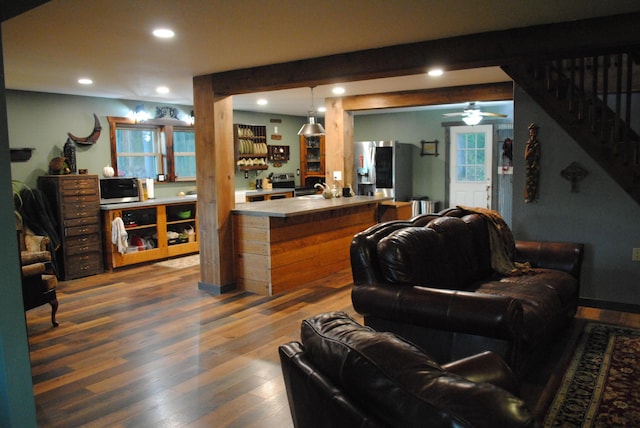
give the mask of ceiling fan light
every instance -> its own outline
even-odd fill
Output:
[[[482,116],[476,112],[474,112],[469,115],[462,118],[465,124],[469,126],[473,126],[478,124],[482,121]]]

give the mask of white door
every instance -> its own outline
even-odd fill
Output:
[[[450,128],[451,150],[449,194],[450,206],[454,207],[460,205],[475,207],[491,208],[491,194],[493,130],[491,125],[477,125],[475,126],[458,126]]]

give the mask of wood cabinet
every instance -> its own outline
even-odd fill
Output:
[[[109,269],[199,252],[199,246],[197,241],[198,225],[196,209],[197,205],[196,201],[188,201],[154,204],[146,201],[139,204],[133,204],[130,208],[117,205],[116,208],[103,207],[103,225],[104,233],[103,237],[105,258],[106,265]],[[114,226],[114,220],[119,217],[122,221],[127,235],[127,246],[123,253],[119,252],[118,246],[112,242],[112,233]]]
[[[395,220],[407,220],[412,218],[412,202],[388,201],[384,202],[380,203],[379,210],[379,222],[385,222]]]
[[[245,195],[245,202],[253,202],[269,200],[281,199],[286,198],[290,198],[294,197],[294,189],[286,190],[277,190],[276,189],[269,191],[259,191],[247,192]]]
[[[301,135],[299,138],[300,144],[300,178],[302,187],[309,187],[319,182],[325,182],[325,135],[318,136],[306,137]]]
[[[266,126],[260,125],[254,125],[234,124],[234,143],[236,154],[236,164],[238,169],[243,171],[254,170],[266,170],[268,167],[266,162],[268,154],[266,128]]]
[[[61,247],[56,253],[57,264],[59,270],[58,275],[63,279],[68,280],[101,273],[104,271],[101,237],[99,188],[98,175],[61,175],[59,176],[42,176],[38,178],[38,187],[43,191],[53,210],[57,221],[57,230],[61,243]]]

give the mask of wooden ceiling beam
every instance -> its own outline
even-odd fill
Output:
[[[341,97],[343,110],[352,111],[410,107],[462,103],[474,101],[507,101],[513,99],[513,82],[501,82],[486,84],[407,91]]]
[[[314,86],[351,81],[365,80],[423,73],[435,66],[449,70],[455,70],[504,65],[512,62],[561,56],[591,54],[606,50],[625,49],[640,45],[640,33],[636,30],[640,17],[640,12],[628,14],[497,31],[365,50],[210,74],[215,94],[230,95]]]
[[[0,9],[0,21],[3,22],[16,16],[28,11],[29,10],[37,7],[45,3],[49,2],[49,0],[22,0],[18,1],[10,1],[2,2],[2,6]]]

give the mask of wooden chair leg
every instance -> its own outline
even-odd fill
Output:
[[[59,304],[57,298],[56,298],[48,302],[52,308],[51,317],[51,321],[54,327],[58,327],[60,325],[59,324],[56,320],[56,314],[58,307]]]

